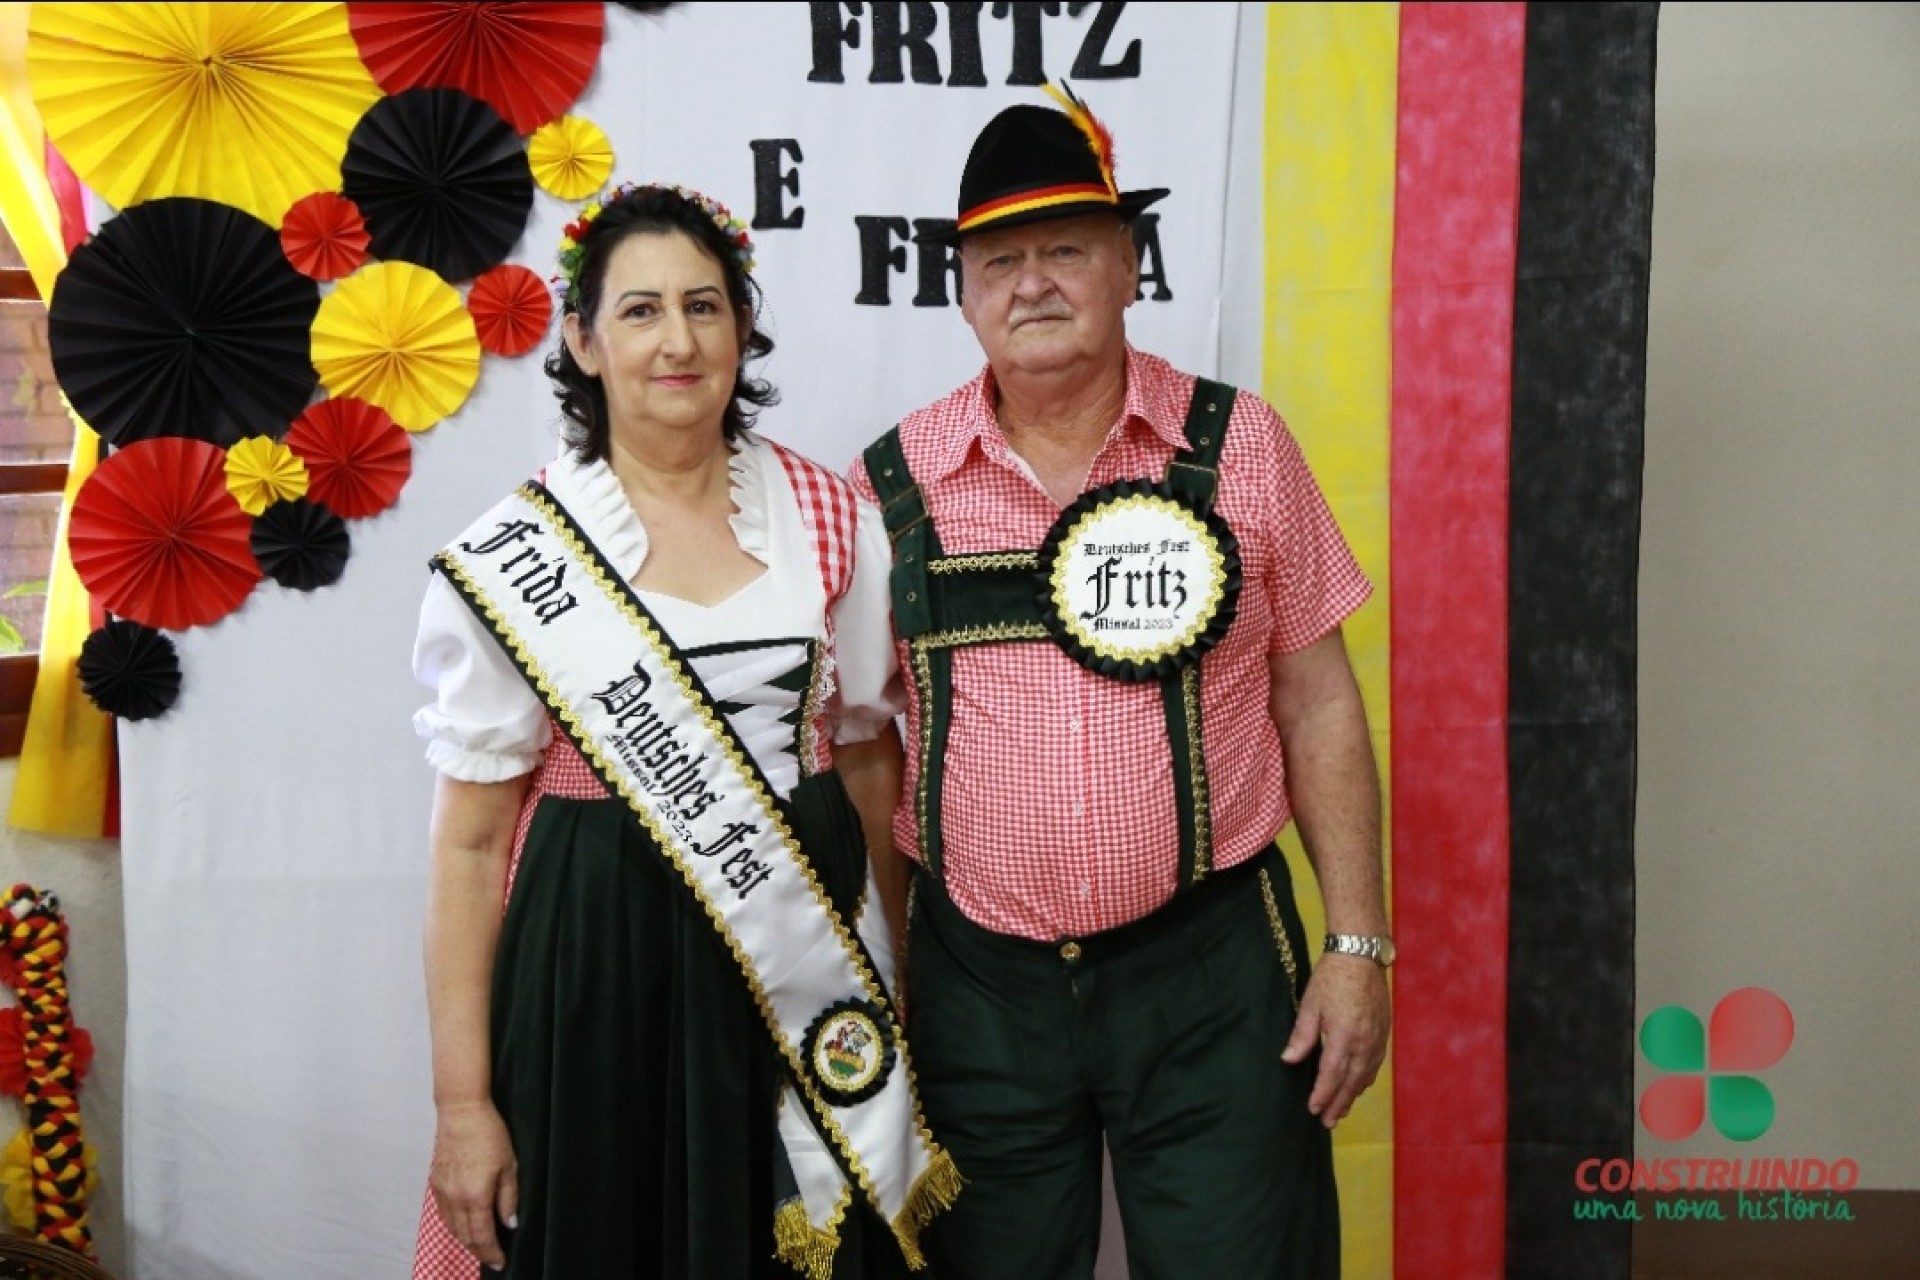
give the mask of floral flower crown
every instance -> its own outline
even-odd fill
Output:
[[[566,311],[576,311],[579,300],[579,273],[585,257],[585,241],[592,226],[606,208],[648,192],[671,191],[697,207],[713,221],[730,243],[732,257],[743,272],[751,272],[754,266],[753,248],[746,223],[737,217],[724,205],[699,191],[676,184],[623,182],[587,204],[574,221],[565,227],[559,246],[558,258],[561,274],[551,278],[554,289]]]

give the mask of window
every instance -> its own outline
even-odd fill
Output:
[[[12,239],[0,226],[0,756],[17,756],[37,671],[46,586],[74,431],[53,375],[47,337],[47,311]]]

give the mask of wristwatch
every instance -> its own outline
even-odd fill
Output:
[[[1396,948],[1390,935],[1327,934],[1323,943],[1323,953],[1353,955],[1372,960],[1384,969],[1392,965],[1396,957]]]

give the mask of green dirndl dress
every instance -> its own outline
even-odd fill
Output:
[[[775,1103],[781,1065],[733,957],[623,801],[546,792],[533,800],[500,936],[492,995],[494,1096],[514,1141],[521,1189],[517,1229],[506,1234],[510,1280],[611,1280],[615,1277],[696,1277],[707,1280],[794,1276],[774,1255],[772,1227],[776,1200]],[[858,818],[837,773],[801,778],[788,802],[788,817],[837,911],[854,920],[866,886],[865,847]],[[861,1205],[842,1226],[834,1276],[871,1280],[908,1274],[888,1226]],[[549,753],[577,754],[562,738]],[[564,757],[541,774],[567,772]]]
[[[494,1099],[510,1132],[518,1164],[518,1227],[500,1230],[509,1261],[504,1272],[484,1272],[448,1235],[428,1197],[413,1274],[419,1280],[504,1276],[511,1280],[792,1280],[797,1274],[774,1254],[774,1208],[792,1189],[777,1149],[775,1108],[782,1067],[734,958],[623,801],[609,797],[572,745],[557,731],[524,807],[496,961],[491,1000]],[[784,809],[826,895],[849,922],[858,916],[867,881],[864,839],[857,815],[837,772],[800,778]],[[892,1231],[858,1197],[839,1228],[834,1280],[900,1280],[910,1274]]]
[[[777,1125],[786,1066],[733,956],[687,886],[625,804],[609,793],[556,725],[520,814],[491,991],[492,1084],[517,1159],[517,1226],[500,1229],[510,1280],[794,1280],[799,1274],[776,1255],[776,1212],[795,1192]],[[832,566],[851,562],[853,529],[816,528],[822,503],[794,500],[837,481],[750,437],[733,459],[736,507],[758,528],[753,552],[769,571],[719,607],[667,607],[660,620],[771,779],[774,755],[798,777],[779,804],[823,892],[851,927],[868,885],[866,846],[856,812],[837,773],[810,774],[826,646],[778,628],[846,587]],[[564,456],[544,473],[547,483],[613,563],[639,562],[645,542],[619,484],[604,463],[577,464]],[[891,1228],[856,1194],[835,1227],[832,1280],[901,1280],[911,1273]],[[413,1280],[480,1280],[484,1273],[443,1224],[428,1190],[417,1239]],[[441,652],[462,653],[468,644],[495,643],[484,627],[461,633],[461,604],[422,623]]]

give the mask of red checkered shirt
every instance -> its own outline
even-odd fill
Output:
[[[1174,893],[1180,848],[1169,750],[1159,685],[1117,681],[1089,671],[1053,644],[1027,642],[960,647],[952,651],[953,719],[944,763],[943,878],[949,896],[971,919],[995,931],[1040,940],[1092,934],[1147,916]],[[1269,844],[1290,818],[1280,741],[1269,711],[1269,654],[1300,651],[1336,628],[1371,592],[1283,420],[1262,399],[1242,391],[1234,404],[1220,461],[1216,509],[1238,538],[1244,583],[1234,623],[1202,663],[1202,718],[1216,869],[1243,861]],[[901,422],[901,443],[946,555],[1037,548],[1061,511],[1006,442],[993,410],[991,371]],[[1125,409],[1090,466],[1088,491],[1125,478],[1160,477],[1183,436],[1194,379],[1161,359],[1129,348]],[[918,691],[907,708],[907,797],[918,786]],[[918,858],[913,804],[902,803],[893,822],[897,846]],[[862,496],[875,497],[862,465],[851,476]]]

